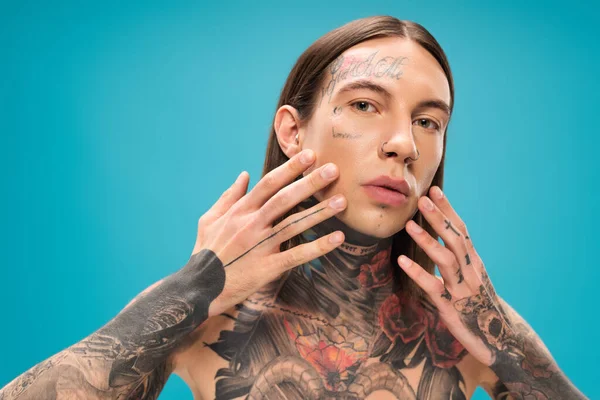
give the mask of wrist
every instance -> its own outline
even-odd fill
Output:
[[[214,309],[212,306],[216,298],[222,293],[225,283],[226,274],[222,263],[215,253],[208,249],[204,249],[192,255],[185,266],[168,278],[170,290],[186,299],[193,307],[194,320],[198,325],[208,318],[209,314],[209,308]]]

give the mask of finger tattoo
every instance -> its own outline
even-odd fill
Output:
[[[452,299],[452,297],[447,288],[445,286],[444,291],[441,296],[443,298],[447,299],[449,301],[453,300]]]
[[[242,254],[230,262],[224,265],[224,268],[232,264],[247,254],[259,245],[275,236],[285,229],[294,224],[298,223],[304,219],[305,219],[324,210],[327,207],[323,207],[319,209],[294,221],[291,222],[287,225],[283,227],[266,238],[262,240]]]
[[[463,282],[464,281],[464,277],[462,272],[462,268],[459,266],[457,271],[458,281],[459,284]]]
[[[460,236],[460,234],[452,225],[451,221],[447,220],[445,220],[443,221],[447,224],[445,229],[450,229],[458,236]]]

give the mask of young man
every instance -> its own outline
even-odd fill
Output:
[[[245,173],[199,221],[198,237],[190,261],[182,270],[147,289],[105,327],[19,377],[0,392],[0,399],[67,398],[156,398],[171,371],[181,375],[198,399],[273,398],[468,399],[480,384],[495,398],[551,399],[584,398],[559,369],[533,330],[496,295],[464,225],[441,192],[447,127],[452,110],[454,90],[449,66],[438,43],[419,25],[385,16],[352,22],[322,37],[300,57],[282,91],[265,163],[265,176],[247,196],[248,177]],[[439,267],[442,280],[432,275],[434,263]]]

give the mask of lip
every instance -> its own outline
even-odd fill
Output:
[[[392,190],[381,186],[365,185],[363,186],[368,196],[380,203],[386,204],[392,206],[399,206],[405,204],[407,201],[407,197],[403,194],[397,191]]]
[[[406,180],[397,178],[393,178],[389,176],[382,175],[373,180],[370,181],[363,185],[367,195],[378,202],[392,206],[399,206],[407,203],[407,200],[410,195],[410,187]]]
[[[394,178],[384,175],[382,175],[364,184],[366,186],[376,186],[385,188],[402,194],[407,197],[409,197],[411,191],[410,186],[406,180],[402,178]]]

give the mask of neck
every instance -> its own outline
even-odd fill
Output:
[[[362,233],[350,227],[336,217],[333,217],[301,233],[302,241],[307,242],[335,231],[342,231],[345,236],[344,242],[336,249],[332,253],[333,255],[342,256],[347,267],[352,266],[359,268],[364,264],[372,262],[375,257],[380,269],[385,266],[389,271],[390,267],[389,257],[391,250],[392,238],[379,238]],[[299,205],[301,209],[306,209],[318,204],[317,200],[312,196]],[[340,265],[336,265],[335,257],[325,257],[332,262],[328,267],[333,268]],[[387,252],[385,259],[382,260],[383,252]],[[386,261],[383,264],[379,261]]]
[[[355,325],[358,330],[367,333],[373,330],[378,304],[392,293],[393,275],[390,260],[392,238],[376,238],[357,231],[349,227],[337,218],[333,217],[301,233],[301,241],[307,242],[337,230],[342,231],[345,235],[345,242],[334,250],[295,269],[285,282],[278,296],[279,301],[292,307],[315,313],[322,316],[333,324],[346,324]],[[316,199],[312,197],[300,205],[302,209],[306,209],[318,203]]]
[[[332,217],[305,231],[301,235],[305,241],[309,241],[335,231],[343,231],[345,237],[344,241],[336,250],[344,253],[349,257],[356,258],[356,261],[364,262],[365,258],[370,258],[379,251],[383,250],[390,249],[392,245],[392,237],[383,239],[368,235],[351,228],[336,217]],[[306,209],[318,204],[317,200],[312,196],[300,204],[300,209]]]

